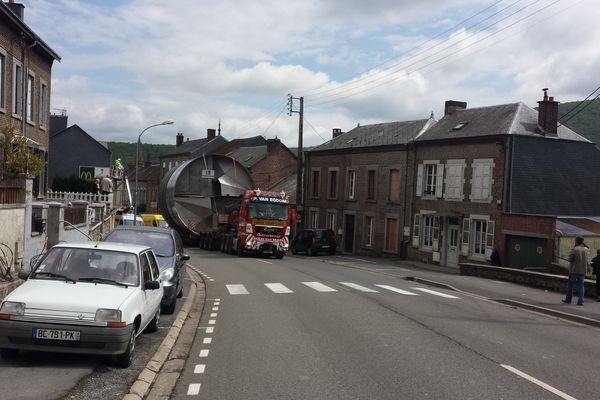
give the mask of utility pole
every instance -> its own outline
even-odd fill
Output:
[[[303,97],[296,98],[289,94],[288,97],[288,103],[289,113],[290,117],[294,113],[299,113],[298,146],[297,180],[296,193],[296,210],[300,218],[300,222],[297,222],[299,218],[296,218],[295,231],[295,236],[302,227],[304,222],[304,215],[302,191],[303,185],[302,186],[303,176],[303,117],[304,101]],[[299,100],[299,107],[298,111],[293,110],[293,100]]]

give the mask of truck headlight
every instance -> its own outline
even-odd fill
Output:
[[[25,303],[19,302],[5,301],[0,308],[0,319],[4,319],[9,320],[13,316],[20,316],[24,315],[25,307]]]
[[[252,234],[253,232],[252,225],[250,224],[246,224],[246,233],[248,234]]]
[[[288,226],[285,231],[285,236],[289,236],[291,231],[290,226]]]
[[[95,317],[95,321],[100,322],[106,322],[108,327],[125,327],[126,323],[121,321],[121,311],[114,309],[97,309]]]
[[[165,282],[169,281],[173,278],[174,274],[174,269],[172,268],[167,268],[161,272],[161,278],[163,282]]]

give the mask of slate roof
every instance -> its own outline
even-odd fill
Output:
[[[247,168],[250,168],[255,165],[266,157],[268,153],[267,150],[267,145],[262,146],[240,147],[226,154],[242,164]]]
[[[327,150],[348,149],[393,145],[406,144],[410,142],[423,130],[437,123],[433,118],[418,120],[382,123],[369,125],[359,126],[309,150],[305,150],[305,152],[314,152]]]
[[[194,157],[202,155],[202,153],[210,153],[217,148],[228,142],[223,136],[217,136],[210,141],[205,138],[185,141],[180,145],[169,151],[162,154],[160,159],[178,156],[183,156]]]
[[[255,136],[255,137],[235,139],[230,141],[214,151],[215,155],[216,154],[226,155],[238,148],[246,146],[257,146],[266,145],[266,139],[262,136]]]
[[[297,179],[297,174],[298,173],[294,172],[289,175],[276,182],[265,190],[278,192],[282,191],[282,190],[288,194],[289,199],[291,204],[296,204],[296,197],[297,185],[296,187]]]
[[[513,135],[539,137],[551,139],[562,139],[587,142],[589,141],[565,126],[559,126],[556,136],[549,135],[543,136],[538,129],[538,112],[524,104],[516,103],[475,108],[457,109],[454,113],[444,116],[433,126],[417,137],[416,142],[461,138],[482,137],[496,135]]]
[[[66,135],[79,135],[87,137],[94,143],[100,147],[106,152],[112,155],[112,152],[108,148],[106,142],[102,142],[98,141],[84,130],[76,124],[75,124],[56,132],[53,132],[50,136],[50,142],[54,141],[57,136]]]
[[[505,177],[509,182],[506,193],[505,212],[512,213],[558,216],[600,216],[600,149],[594,144],[587,141],[561,140],[549,140],[545,138],[521,136],[514,136],[508,162],[510,167],[509,176]]]

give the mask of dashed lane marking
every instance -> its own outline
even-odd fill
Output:
[[[372,289],[356,284],[348,282],[338,282],[343,285],[362,292],[373,293],[378,293],[378,291]]]
[[[452,299],[459,299],[459,297],[439,292],[429,289],[423,288],[413,287],[410,289],[416,290],[445,298]]]
[[[228,290],[231,295],[245,295],[249,294],[244,285],[240,284],[228,284],[226,286]]]
[[[325,285],[319,282],[303,282],[301,283],[319,292],[337,292],[337,290],[328,286]]]
[[[391,291],[397,293],[405,295],[414,296],[418,296],[418,294],[408,291],[391,286],[387,285],[382,285],[376,284],[375,286]]]
[[[280,283],[265,283],[264,285],[272,291],[272,292],[277,293],[292,293],[294,292],[282,284]]]

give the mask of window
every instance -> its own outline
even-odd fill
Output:
[[[480,260],[489,259],[494,247],[494,238],[495,222],[488,219],[488,216],[475,216],[472,218],[467,218],[463,219],[462,250],[463,255]]]
[[[385,251],[397,251],[397,237],[398,239],[397,232],[398,222],[397,218],[386,218],[386,225],[385,236],[386,234],[385,243]]]
[[[471,201],[480,202],[492,202],[492,195],[491,191],[493,182],[492,175],[494,164],[492,159],[474,159],[472,166],[471,193],[470,198]]]
[[[333,199],[337,198],[337,186],[338,184],[337,179],[337,175],[338,171],[337,168],[335,169],[330,169],[329,172],[329,189],[328,198]]]
[[[472,250],[473,254],[478,255],[485,256],[485,244],[487,229],[487,221],[475,220],[473,222],[473,246]]]
[[[432,215],[423,215],[423,235],[422,246],[428,248],[433,248],[433,238],[434,218]]]
[[[332,230],[335,232],[337,228],[336,225],[336,213],[334,212],[328,211],[327,214],[327,228]]]
[[[356,171],[351,169],[348,173],[348,197],[351,201],[355,199],[355,191],[356,175]]]
[[[314,209],[311,209],[310,212],[310,227],[313,228],[318,228],[319,216],[319,211]]]
[[[34,110],[34,76],[28,74],[27,79],[27,97],[26,118],[27,122],[32,123],[34,122],[33,118]]]
[[[0,110],[5,111],[5,101],[6,89],[5,85],[6,75],[6,52],[0,47]]]
[[[388,195],[388,200],[391,202],[400,202],[400,169],[391,169],[389,174]]]
[[[374,223],[374,217],[372,216],[365,216],[365,244],[364,242],[365,247],[373,247]]]
[[[442,195],[443,181],[444,165],[439,163],[438,161],[424,161],[423,163],[418,165],[416,188],[416,195],[425,198],[440,198]]]
[[[39,117],[39,123],[41,128],[45,128],[47,126],[48,108],[48,87],[46,81],[40,80],[40,94]]]
[[[375,170],[368,170],[368,180],[367,195],[367,199],[370,200],[375,200]]]
[[[421,213],[414,216],[413,233],[413,247],[436,252],[439,250],[439,240],[440,220],[440,216],[435,216],[433,211],[421,211]]]
[[[12,112],[15,117],[21,118],[22,111],[23,81],[23,73],[22,64],[18,61],[14,60],[13,62],[12,95]]]
[[[140,261],[142,270],[142,274],[143,282],[146,283],[152,281],[152,278],[150,265],[148,260],[146,254],[142,254],[141,256],[140,254]]]
[[[448,160],[446,164],[446,170],[444,198],[448,200],[463,200],[464,173],[465,161],[463,160]]]
[[[314,169],[312,170],[311,191],[311,196],[314,198],[318,198],[319,196],[320,174],[320,170],[318,169]]]

